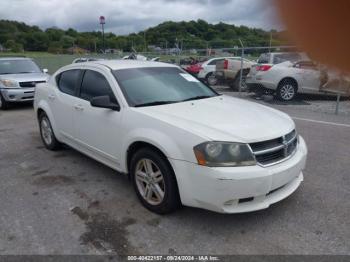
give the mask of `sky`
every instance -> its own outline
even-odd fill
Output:
[[[276,15],[276,11],[270,0],[0,0],[0,19],[15,20],[38,26],[43,29],[55,26],[64,29],[71,27],[79,31],[91,31],[101,29],[98,20],[100,15],[105,16],[106,20],[105,30],[120,35],[141,31],[165,21],[186,21],[202,19],[212,23],[224,22],[226,23],[266,29],[281,29],[281,26]]]

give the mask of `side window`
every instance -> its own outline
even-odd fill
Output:
[[[215,65],[219,62],[225,60],[223,59],[216,59],[212,61],[207,65]]]
[[[62,72],[56,79],[58,80],[58,87],[61,92],[71,95],[75,96],[75,89],[77,85],[78,80],[80,75],[80,70],[74,69],[76,70],[70,70]]]
[[[258,60],[257,63],[262,64],[268,64],[270,59],[270,58],[269,54],[261,54],[261,55]]]
[[[102,74],[95,71],[90,70],[86,70],[83,79],[80,91],[80,97],[83,99],[90,101],[92,97],[103,96],[107,95],[110,97],[111,101],[116,101],[115,97],[111,88],[107,80]]]

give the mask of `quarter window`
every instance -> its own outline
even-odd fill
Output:
[[[80,97],[83,99],[90,101],[93,97],[104,96],[109,96],[112,101],[115,101],[115,97],[111,88],[106,78],[101,74],[95,71],[90,70],[86,70],[83,79],[80,92]]]
[[[69,70],[60,74],[58,78],[59,79],[58,83],[58,87],[61,92],[71,95],[75,95],[75,90],[80,74],[80,70]]]

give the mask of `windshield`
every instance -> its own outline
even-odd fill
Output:
[[[177,68],[171,67],[155,67],[153,68],[137,68],[117,70],[113,71],[114,75],[120,86],[130,106],[144,106],[179,102],[206,98],[219,95],[215,91],[202,83],[194,77]]]
[[[39,73],[40,69],[33,61],[28,59],[29,60],[0,60],[0,74],[9,74],[28,73]]]

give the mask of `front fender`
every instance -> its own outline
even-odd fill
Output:
[[[133,130],[126,135],[122,146],[121,163],[121,167],[124,172],[127,172],[127,157],[128,147],[135,142],[145,142],[150,144],[158,148],[167,158],[180,159],[186,159],[186,157],[175,141],[172,137],[164,133],[154,129],[148,128],[139,128]]]

